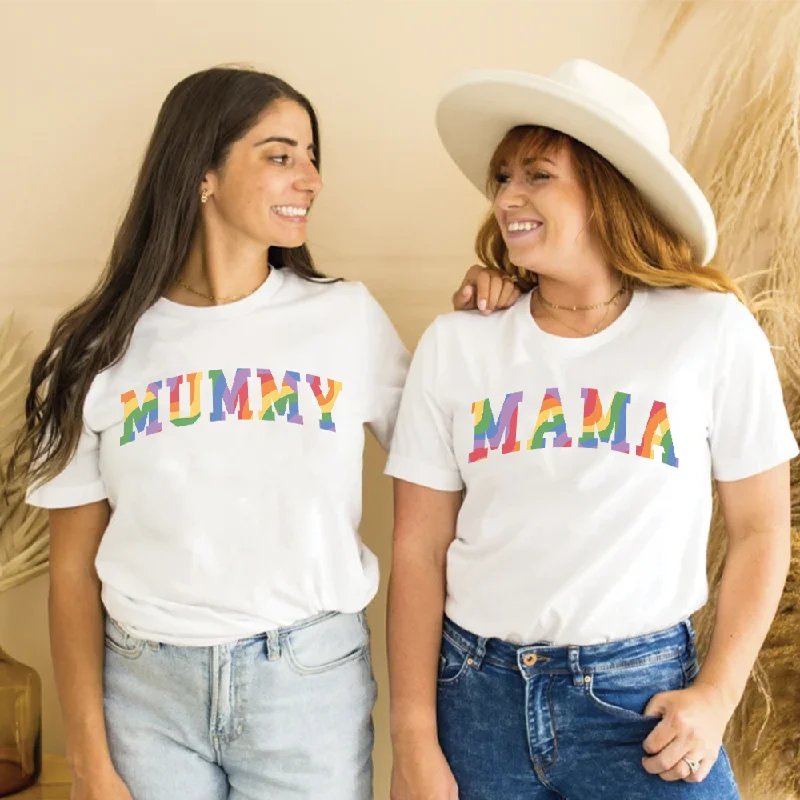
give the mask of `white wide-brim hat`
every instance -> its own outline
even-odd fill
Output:
[[[661,218],[687,239],[699,263],[707,264],[714,255],[717,244],[717,231],[713,212],[708,201],[694,180],[670,152],[669,132],[660,111],[650,97],[633,83],[590,61],[575,59],[562,64],[547,77],[524,72],[503,70],[474,71],[460,77],[441,99],[437,108],[436,123],[443,144],[458,167],[479,190],[486,194],[489,163],[496,148],[509,130],[522,125],[544,126],[560,131],[585,144],[603,156],[634,184]]]

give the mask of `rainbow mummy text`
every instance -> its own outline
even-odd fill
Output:
[[[300,372],[286,371],[279,390],[270,369],[256,369],[255,376],[260,380],[261,394],[260,410],[256,413],[251,410],[248,382],[252,372],[249,368],[237,369],[232,381],[228,381],[222,370],[210,370],[207,375],[212,385],[212,408],[208,418],[210,422],[223,422],[230,416],[240,420],[256,420],[275,421],[276,415],[285,417],[288,423],[303,425],[304,421],[299,408],[299,387],[302,383]],[[146,389],[143,402],[139,403],[136,392],[132,390],[121,394],[124,411],[124,431],[120,441],[120,446],[135,441],[137,432],[146,436],[160,433],[163,427],[159,417],[158,396],[165,384],[170,393],[170,423],[177,427],[194,425],[201,417],[201,383],[205,373],[195,372],[150,383]],[[307,373],[305,380],[316,400],[320,412],[319,429],[336,433],[336,428],[332,414],[334,406],[342,389],[342,383],[328,378],[324,390],[322,378]],[[185,383],[189,386],[189,409],[180,407],[180,386]]]

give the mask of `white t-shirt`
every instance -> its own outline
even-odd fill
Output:
[[[563,338],[544,332],[530,315],[529,296],[523,296],[512,309],[485,318],[475,312],[440,316],[424,334],[416,351],[405,388],[386,472],[400,479],[444,491],[466,490],[454,540],[448,550],[446,614],[475,634],[518,642],[588,645],[671,627],[707,601],[706,550],[712,506],[712,479],[734,482],[792,459],[799,451],[788,423],[777,373],[766,337],[748,310],[734,296],[689,289],[636,290],[628,308],[609,328],[589,338]]]
[[[363,427],[366,423],[384,446],[388,446],[408,365],[408,354],[385,313],[361,283],[313,283],[274,269],[262,287],[241,301],[214,307],[190,307],[161,298],[137,323],[129,348],[119,363],[96,376],[84,407],[84,429],[77,454],[62,474],[28,494],[30,504],[51,508],[81,505],[107,498],[113,511],[96,558],[104,606],[127,630],[140,637],[180,645],[210,645],[249,636],[326,611],[354,612],[363,609],[374,596],[379,582],[377,559],[357,535],[361,514]]]

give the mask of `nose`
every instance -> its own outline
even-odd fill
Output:
[[[294,184],[298,190],[310,193],[313,197],[320,191],[323,185],[321,177],[315,164],[309,159],[299,167],[299,173]]]
[[[525,183],[514,178],[510,178],[507,182],[501,185],[495,197],[495,208],[502,211],[506,211],[523,207],[527,201],[527,196]]]

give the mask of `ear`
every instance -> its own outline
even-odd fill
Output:
[[[216,192],[218,185],[218,174],[213,170],[206,171],[206,173],[201,183],[199,192],[202,192],[204,189],[208,196],[212,196]]]

